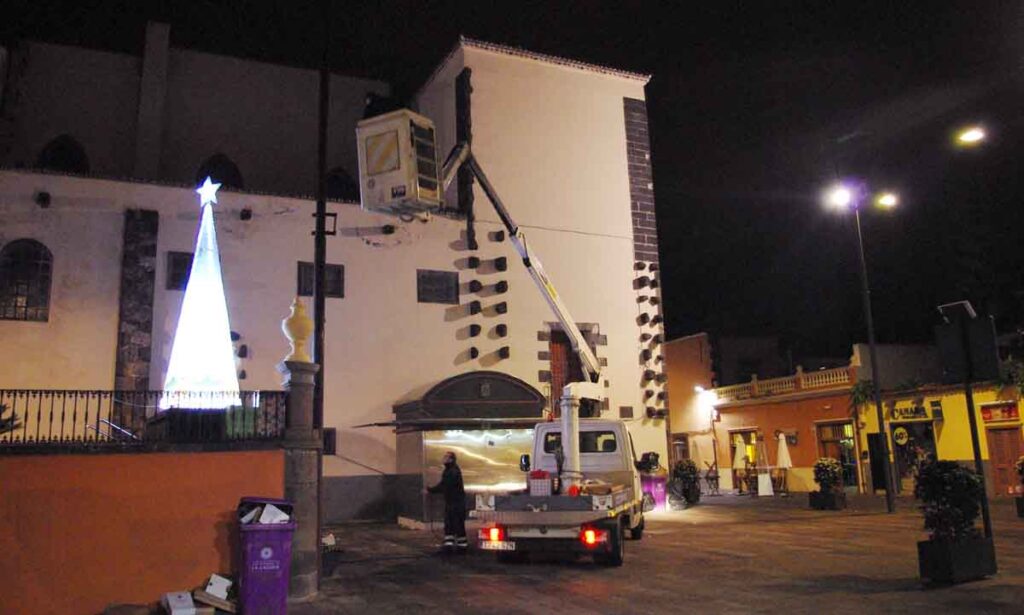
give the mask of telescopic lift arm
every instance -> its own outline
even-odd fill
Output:
[[[584,381],[566,384],[565,392],[567,397],[599,401],[604,399],[604,384],[601,380],[600,364],[547,275],[539,258],[531,249],[521,228],[513,220],[474,156],[468,143],[462,142],[454,148],[444,163],[442,192],[447,189],[458,171],[464,164],[478,181],[506,229],[513,245],[519,254],[526,269],[560,323],[581,363]]]

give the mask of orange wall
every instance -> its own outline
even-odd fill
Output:
[[[701,386],[707,389],[711,389],[714,375],[711,369],[711,349],[707,334],[701,333],[669,341],[664,344],[665,370],[668,376],[667,383],[668,400],[670,405],[670,422],[673,433],[686,432],[707,429],[708,425],[707,412],[701,412],[696,406],[696,397],[695,386]]]
[[[834,394],[807,399],[797,399],[771,402],[767,400],[741,405],[719,407],[721,419],[716,425],[719,447],[720,469],[725,470],[731,468],[732,462],[730,447],[729,430],[757,427],[766,440],[766,447],[769,459],[773,465],[777,457],[778,442],[774,437],[774,431],[797,432],[797,445],[788,446],[794,467],[811,467],[819,455],[814,421],[850,420],[849,390],[843,389]]]
[[[44,455],[0,457],[0,578],[5,589],[0,592],[0,613],[98,613],[111,603],[152,603],[167,591],[190,589],[202,583],[211,572],[231,572],[234,565],[234,512],[241,495],[283,497],[284,455],[281,450],[263,451],[203,453],[151,453],[95,455]]]

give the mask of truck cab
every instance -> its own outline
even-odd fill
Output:
[[[636,456],[629,431],[622,421],[598,419],[581,419],[579,423],[580,460],[581,470],[585,479],[598,480],[614,485],[631,486],[634,493],[642,493],[640,476],[636,464]],[[544,470],[556,476],[558,470],[555,452],[561,447],[561,437],[562,425],[556,421],[536,425],[532,455],[529,470]]]

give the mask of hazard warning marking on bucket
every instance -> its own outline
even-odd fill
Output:
[[[394,170],[399,168],[399,147],[397,130],[370,136],[366,138],[366,154],[368,175],[375,175]]]

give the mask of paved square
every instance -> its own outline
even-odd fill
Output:
[[[622,568],[604,568],[584,559],[577,561],[534,561],[524,564],[498,564],[493,554],[474,550],[463,556],[435,555],[438,534],[379,525],[348,525],[335,529],[341,551],[325,555],[325,575],[319,600],[289,609],[295,615],[330,613],[657,613],[680,612],[703,613],[1024,613],[1024,519],[1017,519],[1011,501],[998,501],[993,508],[999,575],[987,580],[950,587],[923,588],[917,576],[916,541],[924,538],[921,517],[911,499],[900,499],[897,514],[886,515],[882,498],[862,496],[852,498],[850,508],[841,512],[809,511],[805,493],[791,497],[756,499],[732,496],[707,498],[690,510],[650,515],[643,540],[626,542],[626,562]]]

